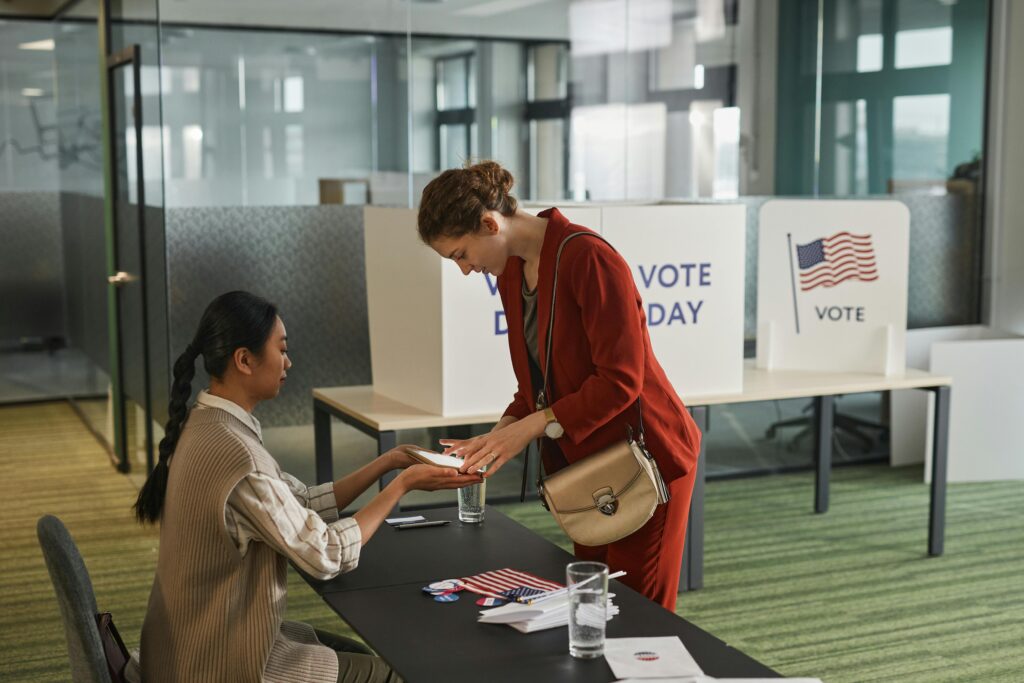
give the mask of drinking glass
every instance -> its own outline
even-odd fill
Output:
[[[464,487],[457,490],[458,502],[458,512],[459,520],[464,523],[482,523],[484,519],[486,486],[486,479],[483,482]],[[485,471],[486,467],[479,469],[481,473]]]
[[[575,562],[569,564],[566,569],[567,585],[569,589],[569,652],[574,657],[584,659],[596,658],[603,655],[607,614],[608,582],[608,565],[598,562]]]

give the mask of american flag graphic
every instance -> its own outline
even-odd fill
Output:
[[[799,276],[801,291],[808,291],[820,286],[830,288],[846,280],[855,279],[863,281],[872,281],[878,278],[874,251],[870,234],[856,235],[843,230],[829,237],[819,239],[803,245],[797,245],[797,254],[800,272]]]
[[[532,588],[544,592],[563,588],[561,584],[541,578],[525,572],[508,568],[488,572],[460,579],[468,590],[474,593],[501,599],[508,599],[502,592],[522,587]]]
[[[517,600],[521,598],[529,598],[546,593],[546,591],[535,588],[522,586],[510,590],[504,591],[504,595],[512,599]]]

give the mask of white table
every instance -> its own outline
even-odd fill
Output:
[[[891,376],[861,373],[832,373],[812,371],[759,370],[751,359],[745,363],[743,391],[735,394],[681,396],[702,432],[706,430],[709,407],[714,405],[812,397],[814,404],[815,512],[822,513],[828,511],[832,447],[834,397],[845,394],[912,389],[932,391],[936,397],[935,405],[929,528],[928,555],[937,556],[943,553],[948,436],[951,378],[913,369]],[[378,452],[383,453],[397,445],[396,432],[400,430],[442,427],[458,427],[496,423],[501,417],[496,413],[450,417],[428,413],[375,393],[372,386],[320,388],[313,390],[317,482],[332,481],[331,417],[335,417],[378,440]],[[703,586],[705,446],[702,442],[692,500],[680,585],[681,589],[697,590]]]

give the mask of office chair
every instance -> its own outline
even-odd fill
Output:
[[[71,680],[75,683],[113,683],[108,667],[108,661],[97,620],[98,610],[90,577],[75,543],[64,525],[57,517],[47,515],[40,518],[37,524],[37,535],[55,592],[61,612],[67,644],[71,673]]]
[[[877,440],[883,441],[888,439],[889,427],[880,423],[873,422],[839,412],[833,402],[833,424],[835,432],[842,432],[856,439],[862,446],[863,451],[867,452],[873,449]],[[811,435],[813,431],[812,416],[808,416],[776,421],[766,429],[765,436],[769,440],[775,437],[778,430],[787,427],[803,427],[793,438],[793,443],[797,443]],[[806,413],[813,409],[813,401],[807,404],[801,411]],[[874,437],[867,434],[864,430],[876,430],[878,434]]]

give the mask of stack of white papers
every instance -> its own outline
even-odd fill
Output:
[[[569,611],[569,598],[567,594],[529,604],[511,602],[502,606],[480,611],[479,623],[506,624],[523,633],[528,633],[568,625]],[[611,620],[619,611],[618,607],[612,603],[613,594],[608,595],[606,620]],[[585,608],[589,605],[581,605]]]

